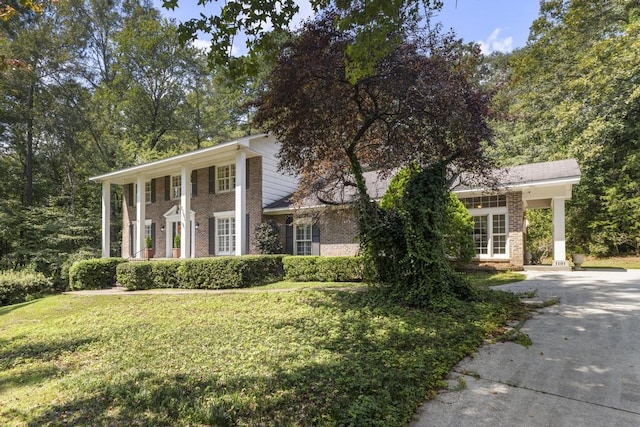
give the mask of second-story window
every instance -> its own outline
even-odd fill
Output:
[[[171,176],[171,195],[172,199],[179,199],[181,196],[181,175]]]
[[[146,181],[145,184],[145,203],[151,203],[152,201],[152,194],[151,181]]]
[[[230,165],[222,166],[217,168],[217,191],[220,192],[230,191],[233,190],[236,184],[236,168],[234,163]]]

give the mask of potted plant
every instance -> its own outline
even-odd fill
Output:
[[[181,238],[180,234],[176,234],[173,240],[173,247],[172,252],[173,258],[180,258]]]
[[[145,241],[144,259],[148,259],[153,258],[154,254],[153,246],[152,244],[152,240],[150,236],[146,236]]]
[[[572,252],[571,256],[575,271],[576,270],[580,270],[584,269],[580,266],[585,262],[585,256],[584,251],[580,246],[576,246]]]

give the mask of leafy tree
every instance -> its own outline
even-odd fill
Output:
[[[283,250],[280,239],[280,228],[277,223],[272,220],[268,220],[268,221],[260,223],[255,227],[256,248],[260,254],[275,254],[282,253]]]
[[[529,45],[512,57],[514,83],[509,89],[508,95],[512,101],[510,134],[504,138],[502,156],[506,158],[536,161],[570,157],[578,158],[582,173],[581,183],[575,189],[568,211],[568,230],[574,244],[584,246],[601,254],[636,251],[640,226],[633,209],[635,200],[640,196],[638,186],[628,184],[640,180],[637,164],[640,136],[638,124],[640,109],[636,78],[640,63],[640,6],[635,2],[607,0],[590,1],[576,0],[555,0],[541,3],[541,14],[532,27]]]
[[[281,143],[280,162],[281,169],[301,175],[298,197],[315,192],[320,199],[332,202],[349,187],[355,188],[359,218],[361,243],[377,258],[382,252],[390,261],[387,265],[405,269],[403,274],[378,274],[382,282],[406,280],[416,291],[404,293],[415,304],[426,304],[429,298],[451,290],[452,275],[445,258],[442,242],[442,219],[448,191],[446,168],[486,172],[491,161],[483,155],[484,145],[491,135],[487,122],[490,95],[479,87],[476,77],[479,52],[464,45],[451,35],[407,33],[399,34],[402,40],[398,48],[378,62],[375,73],[351,82],[345,78],[345,52],[353,41],[354,34],[341,31],[334,26],[334,15],[328,14],[306,25],[284,50],[268,80],[268,89],[258,103],[257,123],[278,137]],[[407,193],[412,193],[422,204],[411,201],[409,196],[403,198],[404,209],[387,214],[372,204],[363,173],[365,167],[386,175],[413,162],[422,169],[407,185]],[[385,236],[399,236],[402,242],[391,256],[379,239],[387,241]],[[434,267],[443,274],[429,276],[428,269]]]
[[[441,8],[443,2],[439,0],[377,0],[371,1],[311,0],[310,4],[316,13],[331,11],[338,29],[354,35],[346,49],[347,61],[345,70],[352,82],[361,77],[373,73],[376,63],[394,50],[401,42],[400,34],[405,27],[415,24],[421,19],[423,10],[427,11]],[[200,31],[206,32],[212,35],[209,59],[212,66],[230,65],[244,72],[254,72],[253,61],[238,61],[230,54],[235,38],[239,36],[245,36],[250,56],[275,50],[272,32],[286,32],[299,8],[294,0],[231,0],[224,3],[216,15],[202,15],[198,18],[194,18],[180,25],[181,40],[195,39]],[[163,0],[163,6],[168,9],[179,7],[179,0]],[[204,6],[216,0],[202,0],[199,5]]]

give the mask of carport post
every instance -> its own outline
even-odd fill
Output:
[[[554,197],[552,200],[553,224],[553,266],[569,266],[568,262],[566,259],[565,225],[565,197]]]

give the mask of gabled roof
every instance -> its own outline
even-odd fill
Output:
[[[494,189],[500,189],[507,190],[512,188],[559,185],[566,184],[578,184],[581,174],[576,159],[561,160],[522,165],[498,169],[492,172],[495,182],[491,187],[469,175],[457,179],[452,186],[452,190],[457,193],[490,191]],[[364,172],[364,175],[369,194],[374,200],[378,200],[384,195],[391,180],[391,177],[382,178],[377,171]],[[265,207],[265,213],[274,213],[289,211],[295,208],[291,198],[292,194],[281,199]],[[311,196],[300,202],[300,207],[307,208],[324,206],[315,196]],[[348,188],[337,202],[342,202],[346,203],[353,200],[356,194],[355,188]]]

